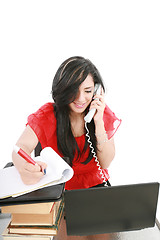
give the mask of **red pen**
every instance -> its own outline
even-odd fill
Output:
[[[30,156],[19,147],[15,145],[14,147],[14,151],[27,161],[29,163],[33,164],[34,165],[38,165]],[[46,169],[41,170],[43,169],[40,170],[43,171],[44,175],[46,174]]]
[[[27,161],[29,163],[33,164],[34,165],[38,165],[30,156],[19,147],[15,145],[14,147],[14,151]]]

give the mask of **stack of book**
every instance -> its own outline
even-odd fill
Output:
[[[64,205],[64,200],[59,200],[61,201],[53,202],[41,203],[31,204],[19,205],[5,206],[1,208],[2,213],[10,213],[11,215],[11,220],[9,224],[5,230],[2,235],[4,240],[13,240],[17,239],[28,240],[52,240],[53,238],[57,233],[59,224],[63,213]]]

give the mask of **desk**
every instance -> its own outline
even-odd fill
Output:
[[[54,237],[55,240],[160,240],[160,230],[157,226],[156,224],[154,228],[147,228],[142,230],[136,231],[126,232],[107,234],[103,234],[91,236],[85,236],[81,237],[77,236],[68,236],[67,238],[66,231],[66,224],[64,218],[62,218],[61,223],[59,227],[59,231],[58,236]],[[10,214],[0,214],[0,240],[3,240],[2,233],[7,226],[10,220]]]

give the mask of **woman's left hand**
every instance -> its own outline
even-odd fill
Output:
[[[93,118],[95,123],[98,121],[99,121],[103,120],[103,116],[105,107],[104,94],[103,88],[101,94],[102,95],[97,95],[97,94],[95,95],[92,102],[90,106],[90,109],[95,108],[96,110],[95,114]]]

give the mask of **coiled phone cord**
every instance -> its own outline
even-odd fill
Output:
[[[87,140],[89,144],[90,149],[91,147],[91,151],[93,155],[93,156],[95,159],[95,161],[99,171],[100,171],[101,178],[103,179],[104,185],[105,186],[109,187],[108,186],[108,185],[105,179],[105,178],[104,174],[100,165],[100,163],[96,155],[96,153],[93,146],[92,147],[92,142],[90,140],[89,131],[87,126],[87,122],[85,120],[86,135],[86,136],[88,139]]]

